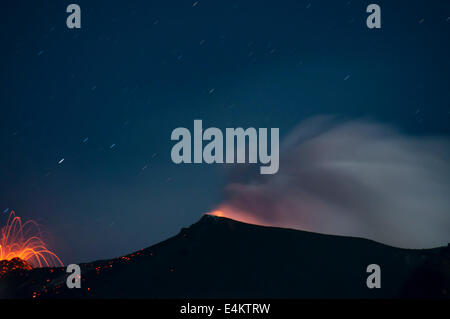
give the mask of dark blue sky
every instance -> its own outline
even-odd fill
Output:
[[[170,131],[179,126],[192,128],[194,119],[202,119],[205,127],[279,127],[281,138],[301,121],[313,115],[332,113],[349,117],[365,116],[390,123],[411,134],[449,134],[450,99],[450,1],[375,1],[382,7],[382,30],[370,30],[365,26],[365,7],[374,1],[205,1],[156,1],[7,1],[1,3],[0,100],[0,212],[11,208],[26,219],[33,218],[45,225],[52,248],[68,263],[118,256],[153,244],[174,234],[182,227],[189,225],[220,202],[228,171],[224,166],[193,165],[177,166],[170,160]],[[82,11],[82,29],[73,31],[66,27],[66,5],[78,2]]]

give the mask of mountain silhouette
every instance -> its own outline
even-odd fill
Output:
[[[119,258],[94,262],[80,265],[82,272],[81,289],[68,289],[66,283],[67,274],[64,268],[45,268],[29,270],[22,269],[4,274],[0,279],[0,297],[7,298],[203,298],[348,298],[449,297],[450,259],[450,247],[418,250],[394,248],[367,239],[320,234],[288,229],[260,226],[242,223],[227,218],[204,215],[197,223],[181,230],[179,234],[153,246]],[[365,283],[369,274],[366,270],[369,264],[378,264],[381,269],[381,288],[369,289]]]

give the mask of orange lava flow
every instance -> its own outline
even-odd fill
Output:
[[[14,258],[19,258],[25,261],[34,267],[52,267],[63,266],[63,264],[56,254],[49,250],[42,238],[38,224],[32,220],[22,223],[21,218],[15,215],[14,211],[11,212],[5,226],[0,229],[0,260],[10,260]]]

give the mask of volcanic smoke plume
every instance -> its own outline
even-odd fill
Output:
[[[281,145],[279,173],[269,177],[251,173],[247,170],[237,172],[241,180],[235,180],[226,187],[227,198],[213,214],[229,217],[241,221],[258,224],[300,229],[314,232],[367,238],[398,247],[411,248],[426,248],[444,245],[450,242],[450,151],[448,139],[437,137],[414,137],[401,134],[390,127],[367,121],[340,121],[327,117],[319,117],[302,123],[288,135]]]

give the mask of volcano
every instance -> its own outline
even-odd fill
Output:
[[[401,249],[388,246],[366,239],[327,235],[295,230],[246,224],[222,217],[204,215],[198,222],[180,231],[176,236],[150,247],[119,258],[98,261],[80,265],[82,272],[81,289],[68,289],[65,282],[68,275],[63,268],[38,268],[27,271],[12,271],[0,279],[0,297],[7,298],[386,298],[409,297],[435,297],[448,298],[450,291],[450,247],[421,250]],[[365,282],[369,275],[366,270],[369,264],[378,264],[381,269],[381,288],[369,289]]]

